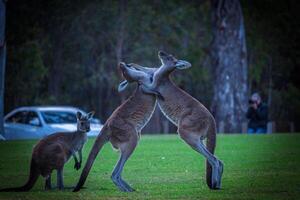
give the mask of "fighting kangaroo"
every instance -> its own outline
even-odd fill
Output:
[[[76,115],[77,119],[77,131],[71,132],[65,132],[52,134],[40,140],[35,146],[33,150],[28,181],[24,185],[20,187],[10,188],[1,189],[0,191],[3,192],[13,191],[16,192],[29,191],[34,185],[40,175],[46,178],[45,183],[45,190],[51,189],[51,174],[53,170],[57,170],[57,186],[60,190],[64,189],[63,180],[63,168],[65,164],[72,155],[74,157],[75,163],[74,167],[76,170],[80,169],[82,160],[82,149],[87,139],[86,131],[87,133],[90,129],[90,120],[94,114],[94,112],[91,112],[86,115],[84,115],[79,112],[78,111]],[[79,162],[75,153],[78,152],[79,156]]]
[[[152,83],[140,82],[145,92],[155,91],[159,93],[163,96],[164,100],[158,99],[158,106],[165,116],[174,124],[178,127],[178,132],[181,138],[196,151],[203,155],[207,159],[206,176],[207,185],[212,189],[221,189],[221,179],[223,171],[223,163],[215,157],[214,154],[216,139],[216,126],[214,118],[208,110],[197,100],[175,85],[170,78],[170,73],[177,69],[185,69],[191,67],[191,64],[186,61],[178,60],[173,56],[161,51],[159,53],[159,59],[161,60],[162,66],[158,68],[150,68],[144,67],[134,64],[128,64],[137,70],[145,72],[150,75],[153,75],[153,79]],[[202,143],[205,138],[207,138],[206,146]]]
[[[142,129],[149,121],[155,109],[156,103],[156,96],[160,94],[146,90],[148,92],[154,93],[155,95],[151,95],[144,93],[139,85],[138,85],[134,94],[130,97],[114,111],[104,125],[91,150],[86,163],[76,187],[73,191],[75,192],[80,190],[85,181],[97,155],[105,143],[110,141],[113,147],[120,150],[120,157],[112,173],[111,178],[113,182],[121,191],[128,192],[134,191],[135,190],[122,179],[121,175],[124,165],[135,149],[139,139],[139,135]],[[123,76],[126,80],[120,83],[118,90],[121,91],[125,89],[129,82],[136,80],[150,84],[152,77],[143,72],[132,69],[124,63],[120,63],[119,66],[122,72]]]

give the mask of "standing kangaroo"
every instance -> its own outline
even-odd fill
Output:
[[[73,132],[65,132],[52,134],[40,140],[36,145],[33,150],[28,181],[24,185],[20,187],[1,189],[0,192],[16,191],[14,192],[28,191],[32,188],[40,175],[46,178],[45,183],[45,189],[51,189],[51,174],[53,170],[57,170],[57,186],[60,190],[64,189],[63,180],[63,168],[65,164],[72,155],[74,157],[75,163],[74,167],[76,170],[80,169],[82,160],[82,149],[87,139],[86,131],[87,133],[90,129],[90,120],[94,114],[94,112],[90,112],[85,116],[78,112],[77,113],[77,131]],[[76,156],[77,151],[79,155],[79,162]]]
[[[110,141],[113,147],[120,150],[120,157],[112,173],[111,178],[113,182],[121,191],[128,192],[134,191],[135,190],[122,179],[121,175],[124,165],[135,149],[139,139],[139,135],[142,129],[149,121],[155,109],[156,103],[156,97],[157,93],[146,90],[148,92],[154,93],[155,95],[144,94],[139,84],[134,94],[130,97],[113,112],[104,125],[92,148],[79,180],[73,192],[79,191],[85,181],[97,155],[105,143]],[[132,69],[124,63],[120,63],[119,66],[123,75],[126,80],[120,83],[118,91],[122,91],[127,87],[128,83],[134,81],[135,79],[150,84],[151,80],[151,76],[143,72]]]
[[[216,124],[214,118],[208,110],[197,100],[175,85],[170,78],[170,73],[177,69],[185,69],[191,67],[191,64],[186,61],[178,60],[174,57],[164,52],[160,51],[159,56],[162,66],[158,68],[148,68],[133,64],[129,64],[136,69],[153,75],[153,79],[152,83],[141,82],[142,86],[141,88],[146,92],[156,91],[163,96],[164,100],[158,99],[158,103],[159,107],[165,116],[174,124],[178,127],[178,132],[181,138],[196,151],[203,155],[207,159],[206,176],[207,185],[212,189],[221,189],[221,179],[223,171],[223,163],[215,157],[214,153],[216,142]],[[207,145],[205,146],[202,141],[207,137]]]

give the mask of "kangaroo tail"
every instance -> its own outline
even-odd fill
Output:
[[[215,147],[216,145],[216,126],[214,122],[213,124],[208,130],[208,132],[206,146],[208,150],[211,154],[214,154]],[[210,189],[214,189],[212,185],[212,167],[209,163],[207,159],[206,162],[206,180],[207,184]]]
[[[103,146],[108,142],[109,138],[109,136],[107,132],[107,128],[103,127],[94,144],[89,155],[86,163],[84,167],[79,180],[76,186],[73,191],[74,192],[75,192],[79,191],[84,184],[92,166],[96,157],[100,151]]]
[[[33,158],[31,161],[30,168],[30,173],[29,177],[27,181],[24,185],[20,187],[10,188],[5,188],[0,190],[0,192],[22,192],[29,191],[34,185],[38,178],[40,174],[38,166],[36,162],[35,162]]]

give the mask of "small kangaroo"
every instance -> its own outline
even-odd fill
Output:
[[[77,112],[77,131],[73,132],[64,132],[52,134],[40,140],[35,146],[33,150],[28,181],[24,185],[20,187],[10,188],[1,189],[0,191],[3,192],[13,191],[16,192],[29,191],[34,185],[40,175],[46,178],[45,183],[45,189],[48,190],[52,188],[51,183],[51,174],[53,170],[57,170],[57,186],[60,190],[64,189],[63,178],[63,168],[65,164],[72,155],[74,157],[75,163],[74,167],[76,170],[80,169],[82,160],[82,149],[84,145],[87,140],[87,136],[86,132],[90,131],[90,120],[93,116],[95,112],[91,112],[84,116],[81,112]],[[76,156],[77,151],[79,155],[79,162]]]
[[[175,57],[164,52],[160,51],[158,55],[160,60],[161,60],[162,66],[158,68],[149,68],[140,66],[136,64],[130,64],[130,66],[138,70],[143,71],[153,76],[153,82],[149,84],[149,82],[141,82],[143,91],[149,93],[147,92],[155,91],[164,97],[164,101],[158,98],[158,106],[166,117],[174,124],[178,127],[177,131],[182,139],[196,151],[205,156],[207,160],[206,175],[206,181],[210,189],[221,189],[221,179],[223,171],[223,163],[214,156],[214,152],[216,143],[216,124],[214,118],[208,110],[197,100],[175,85],[170,78],[170,74],[176,69],[185,69],[191,67],[191,64],[186,61],[176,59]],[[207,145],[205,146],[202,141],[207,137]]]
[[[114,148],[120,150],[120,157],[112,173],[111,178],[113,182],[121,191],[128,192],[134,191],[134,189],[123,180],[121,176],[124,165],[135,149],[137,145],[142,128],[147,124],[154,112],[156,104],[156,95],[160,96],[160,94],[146,89],[147,93],[151,92],[155,95],[151,95],[144,93],[139,84],[133,94],[113,112],[104,125],[91,150],[79,180],[73,192],[79,191],[85,181],[97,155],[105,143],[110,142]],[[126,80],[120,83],[118,90],[121,91],[125,89],[129,82],[133,82],[135,80],[141,81],[150,84],[152,77],[146,73],[132,69],[126,63],[120,63],[119,66],[122,72],[123,76]]]

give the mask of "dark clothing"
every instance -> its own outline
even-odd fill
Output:
[[[267,132],[268,131],[264,128],[258,128],[254,129],[252,128],[248,128],[247,133],[250,134],[255,134],[253,133],[258,134],[263,134]]]
[[[246,115],[246,116],[249,120],[248,127],[254,129],[262,128],[267,129],[268,115],[268,108],[266,104],[262,103],[260,103],[257,108],[256,111],[253,107],[249,107],[247,112]]]

